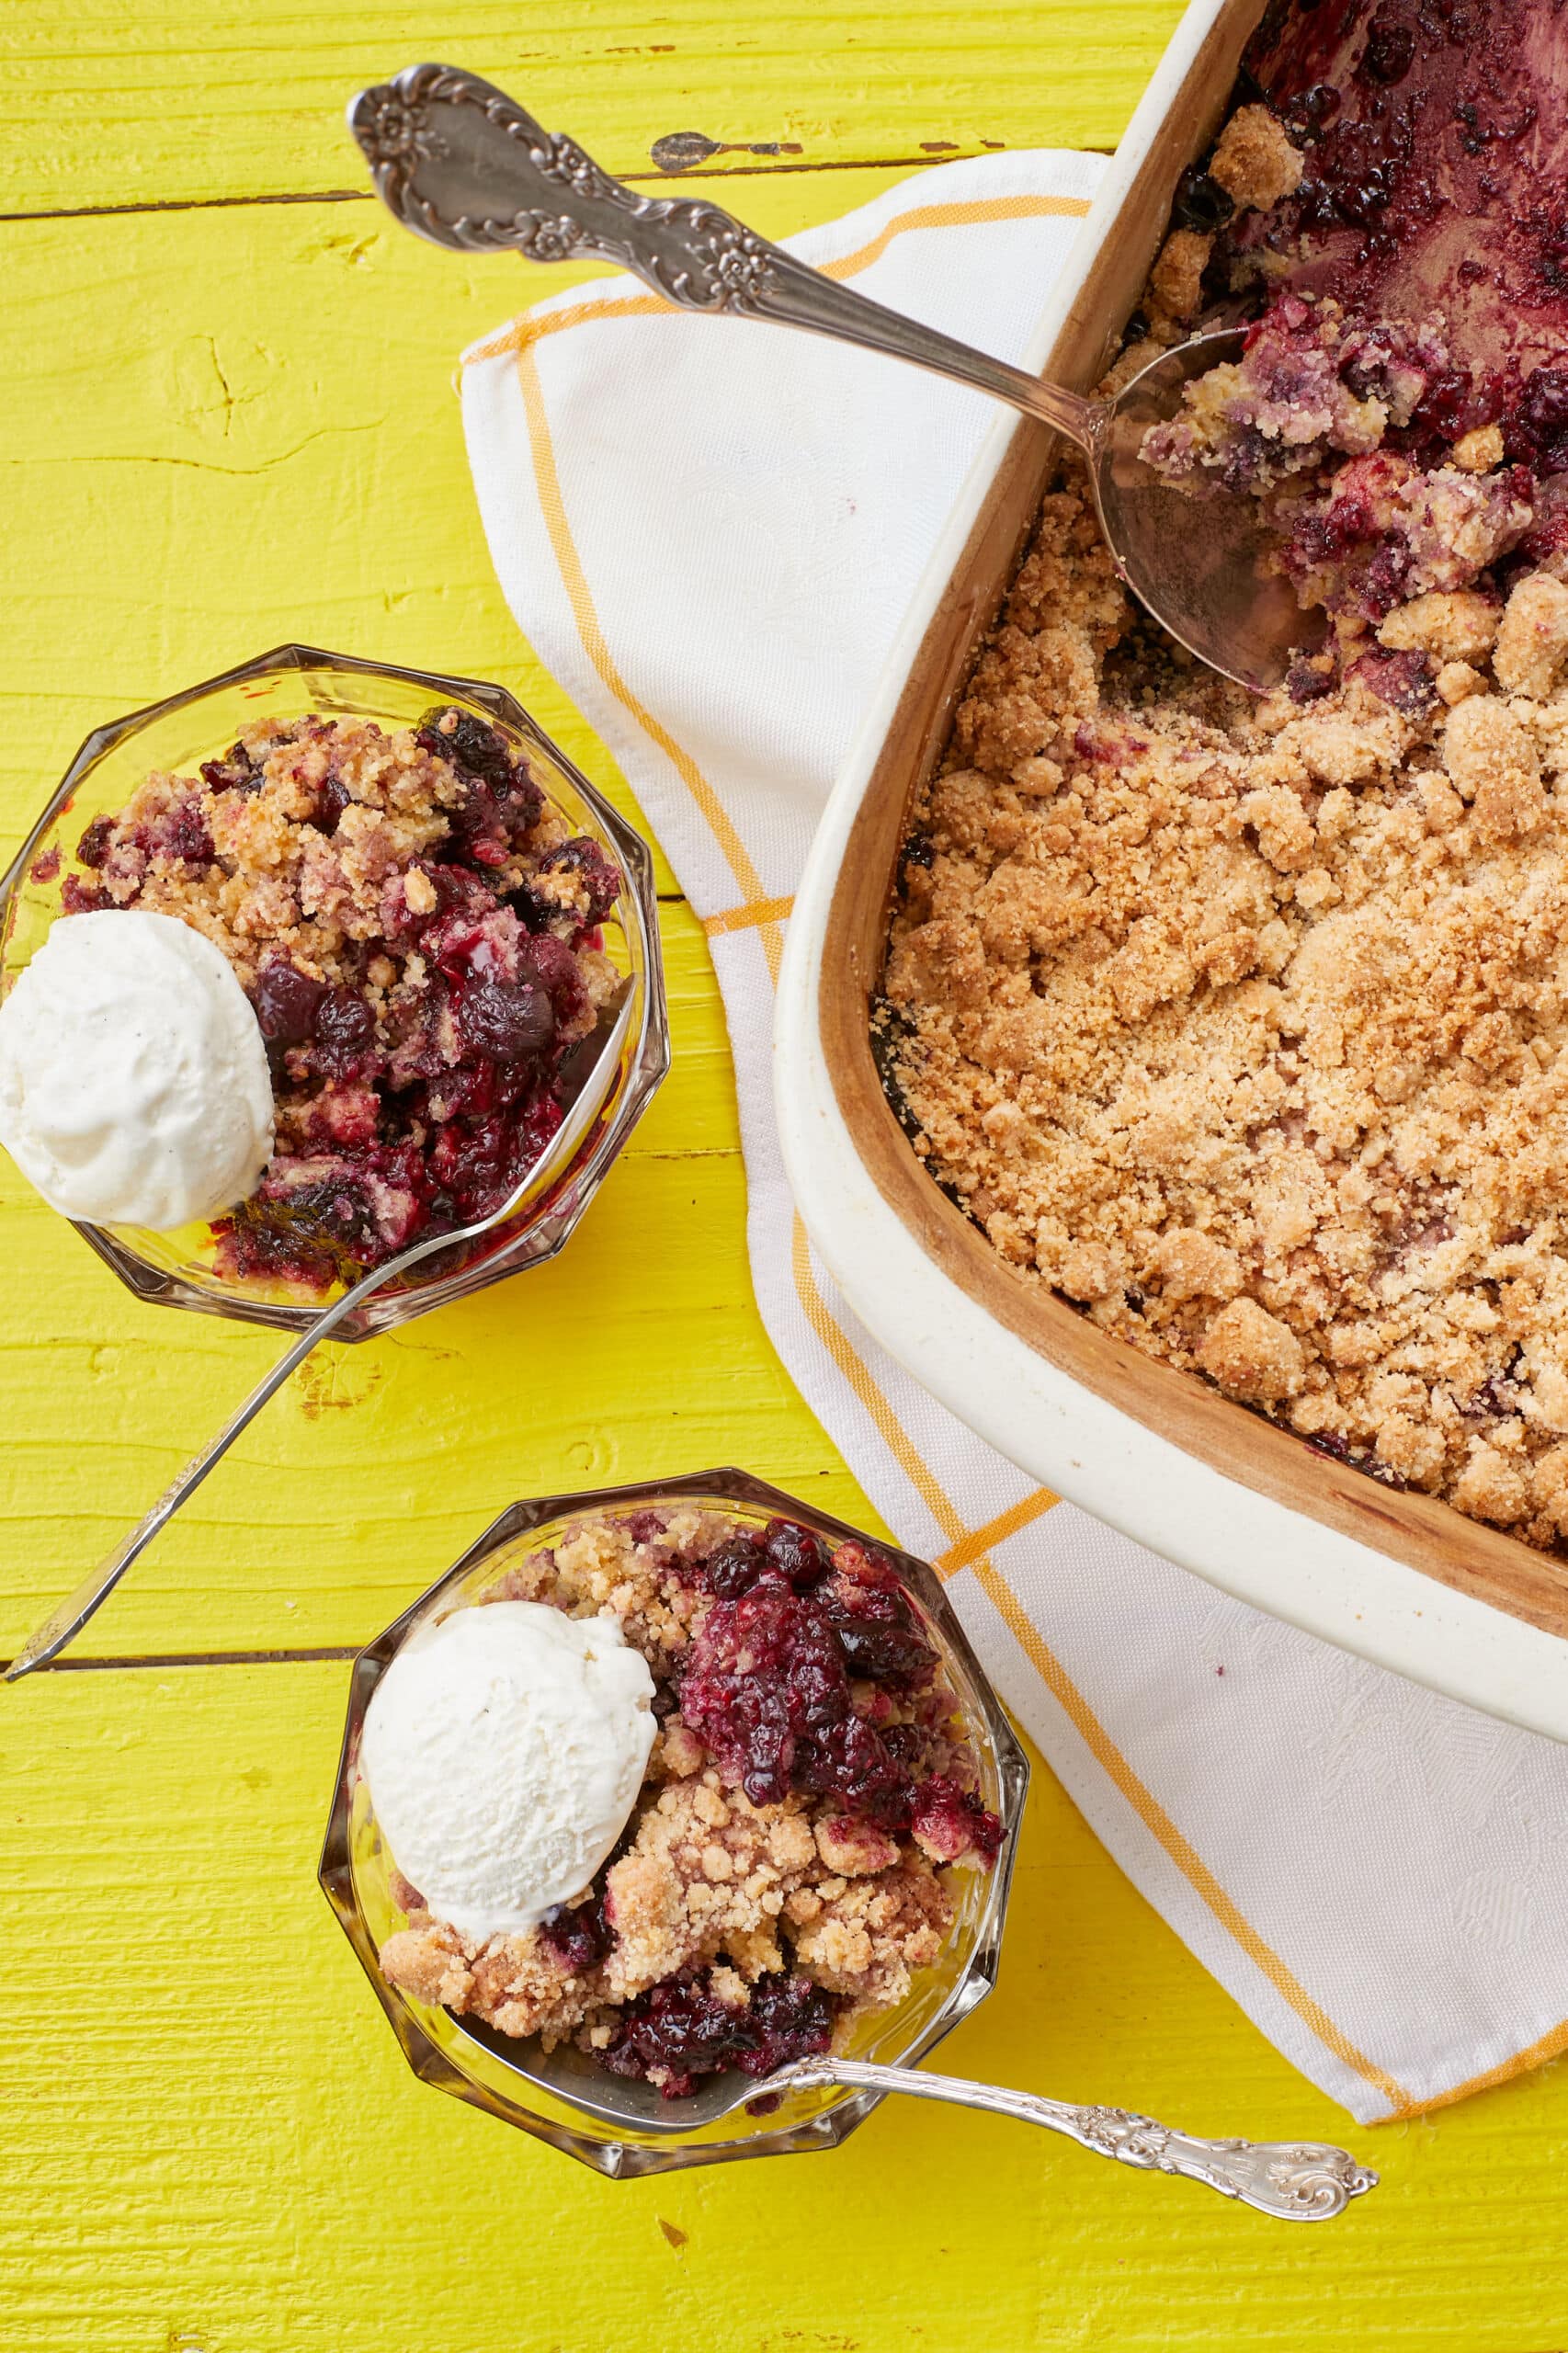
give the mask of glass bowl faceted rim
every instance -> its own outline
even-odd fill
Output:
[[[624,1050],[620,1076],[571,1165],[508,1223],[455,1267],[377,1295],[341,1324],[335,1337],[350,1342],[401,1326],[431,1310],[553,1258],[564,1247],[669,1068],[671,1046],[652,851],[642,835],[619,813],[510,691],[490,681],[345,654],[290,641],[95,728],[86,735],[0,882],[0,995],[4,991],[17,911],[37,854],[85,781],[105,757],[159,721],[260,677],[292,671],[395,682],[428,692],[432,699],[465,702],[507,727],[580,798],[619,858],[626,883],[617,908],[642,995],[642,1021]],[[283,1330],[303,1331],[327,1299],[269,1298],[209,1273],[160,1265],[111,1227],[69,1220],[90,1248],[134,1294],[149,1302]]]
[[[722,2120],[733,2130],[731,2139],[699,2138],[721,2124],[649,2121],[646,2137],[616,2133],[561,2086],[541,2106],[541,2086],[509,2070],[515,2091],[466,2072],[452,2053],[484,2053],[505,2070],[505,2057],[449,2013],[431,2011],[387,1984],[356,1881],[354,1806],[359,1735],[370,1697],[391,1659],[414,1628],[496,1555],[551,1523],[604,1510],[625,1513],[653,1503],[687,1501],[798,1518],[832,1540],[873,1542],[895,1563],[938,1638],[945,1665],[952,1672],[1007,1836],[971,1927],[971,1943],[955,1980],[935,2012],[881,2057],[897,2065],[920,2062],[989,1995],[994,1984],[1029,1774],[1028,1757],[931,1565],[751,1473],[728,1465],[708,1472],[540,1496],[508,1506],[451,1565],[354,1658],[335,1781],[316,1876],[412,2070],[423,2081],[532,2134],[610,2178],[630,2178],[716,2163],[835,2147],[880,2106],[883,2094],[839,2090],[798,2095],[779,2112],[781,2121],[748,2119],[744,2109]],[[449,2028],[438,2040],[427,2018]],[[898,2010],[886,2014],[887,2027],[896,2029]]]

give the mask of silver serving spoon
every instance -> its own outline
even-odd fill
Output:
[[[1115,2108],[1070,2104],[1008,2087],[826,2055],[797,2062],[738,2095],[732,2107],[762,2097],[840,2086],[936,2099],[1031,2122],[1073,2140],[1081,2147],[1136,2168],[1189,2178],[1278,2220],[1309,2222],[1331,2219],[1378,2185],[1379,2176],[1334,2144],[1205,2139],[1175,2131],[1146,2116]]]
[[[981,2109],[1054,2131],[1091,2152],[1139,2169],[1188,2178],[1278,2219],[1311,2222],[1330,2219],[1378,2185],[1379,2175],[1334,2144],[1202,2138],[1175,2131],[1146,2116],[1109,2106],[1072,2104],[1000,2086],[832,2055],[802,2059],[757,2082],[731,2072],[704,2083],[688,2097],[667,2102],[647,2083],[610,2076],[568,2045],[546,2055],[470,2018],[452,2017],[459,2031],[540,2090],[581,2110],[596,2123],[641,2134],[691,2133],[754,2103],[832,2088],[908,2095]]]
[[[278,1388],[327,1335],[372,1294],[436,1253],[480,1237],[511,1216],[528,1195],[551,1180],[567,1165],[610,1090],[627,1038],[644,1001],[642,987],[635,980],[626,984],[617,1004],[602,1010],[597,1026],[563,1061],[559,1083],[568,1106],[561,1125],[505,1201],[486,1217],[462,1228],[426,1236],[368,1273],[315,1318],[212,1439],[190,1461],[149,1511],[79,1586],[40,1624],[5,1670],[5,1681],[14,1681],[49,1664],[75,1638],[153,1538],[168,1523]]]
[[[1091,400],[1037,378],[869,300],[771,244],[707,200],[642,197],[605,173],[567,136],[549,132],[498,88],[462,70],[426,63],[356,97],[347,118],[386,204],[411,229],[453,250],[514,250],[540,263],[599,258],[635,272],[670,303],[699,311],[776,322],[881,352],[977,388],[1062,433],[1085,454],[1103,533],[1123,579],[1166,630],[1207,665],[1259,691],[1282,681],[1293,649],[1321,634],[1265,562],[1273,541],[1255,500],[1237,493],[1195,502],[1152,472],[1137,455],[1146,430],[1172,415],[1189,379],[1239,355],[1243,336],[1234,329],[1200,335],[1163,354],[1110,401]]]

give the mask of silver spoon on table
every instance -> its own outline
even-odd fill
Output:
[[[878,2094],[898,2093],[984,2110],[1060,2133],[1086,2150],[1135,2168],[1188,2178],[1278,2220],[1311,2222],[1331,2219],[1378,2185],[1379,2176],[1335,2144],[1204,2138],[1176,2131],[1147,2116],[1109,2106],[1065,2102],[1012,2088],[936,2074],[920,2067],[879,2064],[834,2054],[800,2060],[758,2081],[730,2072],[702,2083],[687,2097],[666,2102],[649,2083],[608,2075],[568,2044],[543,2054],[536,2042],[517,2040],[470,2017],[451,2015],[457,2030],[535,2088],[582,2111],[597,2124],[639,2135],[690,2134],[760,2100],[771,2103],[802,2092],[843,2088]]]
[[[1149,2117],[1110,2107],[1068,2103],[1000,2086],[828,2055],[794,2063],[738,2095],[732,2106],[762,2097],[837,2086],[900,2093],[978,2109],[1044,2127],[1090,2151],[1142,2170],[1175,2175],[1201,2184],[1276,2219],[1306,2222],[1331,2219],[1378,2185],[1379,2175],[1334,2144],[1207,2139],[1177,2131]]]
[[[1208,665],[1256,691],[1281,682],[1293,650],[1314,634],[1288,584],[1266,568],[1272,540],[1255,500],[1238,493],[1211,495],[1200,506],[1143,465],[1138,453],[1147,428],[1173,415],[1190,379],[1241,352],[1239,330],[1204,334],[1163,354],[1109,401],[1085,399],[886,308],[809,267],[704,199],[644,198],[603,172],[564,134],[548,132],[501,90],[463,70],[426,63],[356,97],[347,118],[387,206],[411,229],[455,251],[514,250],[537,262],[601,259],[635,272],[670,303],[689,309],[788,324],[885,354],[974,387],[1062,432],[1085,453],[1103,533],[1123,579],[1169,632]]]
[[[182,1506],[279,1387],[328,1334],[374,1293],[428,1257],[484,1235],[510,1217],[528,1195],[554,1179],[569,1163],[610,1090],[625,1042],[644,1002],[641,984],[633,980],[625,986],[617,1004],[603,1008],[597,1025],[565,1057],[558,1082],[566,1106],[562,1122],[505,1200],[489,1215],[460,1229],[429,1234],[365,1275],[316,1317],[208,1444],[190,1461],[149,1511],[80,1586],[51,1613],[6,1668],[4,1680],[13,1682],[49,1664],[76,1637],[143,1550]]]

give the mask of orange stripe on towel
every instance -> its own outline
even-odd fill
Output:
[[[949,1547],[934,1564],[945,1578],[981,1560],[990,1550],[1045,1514],[1061,1499],[1051,1490],[1041,1487]]]
[[[897,236],[909,231],[984,225],[1006,220],[1040,217],[1081,218],[1090,210],[1085,199],[1018,196],[921,207],[897,217],[867,244],[841,258],[820,265],[822,274],[840,281],[858,274],[880,257]],[[528,349],[542,339],[593,320],[676,313],[677,307],[652,293],[598,297],[514,322],[464,356],[463,366]]]
[[[540,508],[585,650],[606,688],[672,763],[714,835],[751,909],[763,907],[767,898],[760,877],[738,833],[700,768],[628,686],[609,652],[566,516],[537,368],[530,351],[522,350],[517,357],[517,376],[526,413]],[[758,915],[759,935],[771,979],[777,983],[782,944],[778,922]]]
[[[1564,2020],[1510,2059],[1477,2075],[1448,2091],[1418,2104],[1419,2113],[1464,2100],[1472,2094],[1503,2085],[1562,2055],[1568,2047],[1568,2020]]]
[[[728,909],[701,920],[703,931],[710,938],[762,924],[787,920],[794,905],[791,896],[766,900]]]
[[[1040,1636],[1006,1583],[987,1562],[975,1564],[977,1578],[1034,1668],[1101,1767],[1202,1902],[1299,2018],[1335,2055],[1389,2100],[1389,2120],[1419,2113],[1422,2104],[1342,2031],[1243,1914],[1105,1730],[1081,1691]]]

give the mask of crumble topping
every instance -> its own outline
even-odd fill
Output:
[[[196,778],[153,773],[124,809],[88,824],[62,893],[65,912],[136,906],[184,920],[220,948],[251,997],[267,1047],[276,1102],[276,1149],[256,1196],[216,1227],[220,1272],[277,1276],[316,1290],[393,1256],[420,1234],[474,1222],[505,1199],[561,1122],[556,1072],[620,985],[597,931],[622,886],[619,872],[589,836],[575,836],[500,734],[471,713],[449,710],[390,734],[367,720],[259,720]]]
[[[1267,210],[1297,192],[1304,173],[1304,156],[1267,106],[1254,104],[1240,107],[1224,125],[1209,163],[1209,177],[1226,192],[1238,210]]]
[[[381,1947],[382,1972],[411,1995],[551,2048],[571,2040],[613,2072],[645,2077],[673,2098],[721,2066],[764,2075],[790,2059],[844,2044],[859,2017],[903,2002],[916,1972],[938,1960],[957,1917],[952,1870],[989,1868],[1001,1846],[1002,1827],[975,1795],[979,1768],[953,1690],[891,1561],[874,1547],[851,1540],[832,1550],[803,1524],[774,1519],[763,1529],[689,1506],[590,1518],[506,1570],[481,1600],[541,1600],[577,1617],[613,1616],[654,1673],[661,1724],[636,1812],[597,1881],[529,1933],[473,1941],[431,1915],[417,1891],[393,1870],[392,1896],[408,1921]]]
[[[1551,574],[1526,571],[1506,593],[1426,593],[1389,615],[1374,653],[1304,704],[1285,689],[1256,704],[1164,643],[1122,597],[1076,481],[1053,494],[960,710],[947,765],[915,813],[890,942],[878,1051],[919,1154],[1020,1276],[1060,1290],[1106,1331],[1213,1382],[1327,1449],[1551,1548],[1568,1530],[1568,591]]]

